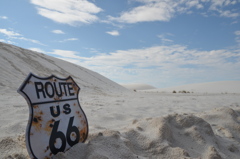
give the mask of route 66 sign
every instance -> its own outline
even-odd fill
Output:
[[[76,144],[80,142],[84,142],[87,138],[88,134],[88,124],[86,116],[81,107],[78,98],[78,94],[80,89],[73,79],[70,76],[65,79],[59,78],[53,75],[49,77],[43,78],[30,73],[18,90],[18,94],[19,93],[27,100],[29,107],[29,119],[26,132],[26,143],[29,154],[31,158],[36,158],[40,159],[44,158],[49,158],[59,152],[64,152],[71,147]]]

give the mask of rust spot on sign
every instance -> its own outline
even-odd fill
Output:
[[[44,151],[47,152],[49,150],[49,146],[48,145]]]
[[[81,120],[81,122],[83,125],[87,125],[85,120]]]
[[[56,78],[52,78],[50,79],[49,80],[49,81],[54,82],[58,81],[57,80]]]
[[[35,84],[31,81],[28,81],[27,84]]]
[[[71,82],[74,92],[75,95],[78,91],[79,89],[79,88],[74,81],[70,78],[70,79],[67,80],[67,82]]]
[[[34,105],[33,108],[35,108],[35,109],[40,107],[38,105]]]
[[[44,114],[42,110],[40,110],[38,105],[34,105],[33,108],[35,108],[39,111],[36,111],[33,113],[34,115],[32,119],[32,125],[35,129],[36,131],[40,131],[42,127],[42,115]]]
[[[36,131],[40,131],[42,127],[42,123],[41,125],[42,120],[41,116],[36,115],[35,117],[34,115],[32,122],[32,126],[35,127]]]
[[[83,129],[79,129],[80,134],[80,138],[79,141],[82,142],[83,142],[86,137],[87,133],[87,127],[85,124]]]
[[[71,133],[72,138],[75,140],[76,138],[76,133]]]
[[[77,114],[79,118],[82,118],[82,113],[81,115],[80,111],[76,111],[76,115]]]
[[[62,97],[59,97],[57,96],[53,98],[55,99],[53,100],[57,101],[62,99]]]
[[[52,119],[47,122],[45,127],[44,130],[50,135],[55,121],[56,120]]]
[[[74,91],[74,93],[78,93],[77,92],[79,89],[75,83],[72,83]]]

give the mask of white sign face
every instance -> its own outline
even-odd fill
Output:
[[[69,76],[68,78],[64,79],[59,78],[53,75],[49,77],[44,78],[35,76],[31,72],[24,82],[17,91],[27,100],[29,107],[29,119],[27,128],[26,133],[26,143],[29,154],[31,158],[49,158],[59,152],[64,152],[71,147],[76,144],[80,142],[84,142],[87,138],[88,134],[88,124],[86,116],[81,107],[78,98],[78,94],[80,89],[73,79]]]

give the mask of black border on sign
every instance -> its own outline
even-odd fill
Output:
[[[30,78],[33,77],[43,80],[47,80],[53,78],[55,78],[61,80],[66,80],[71,79],[76,85],[79,88],[77,92],[77,98],[73,98],[64,100],[58,100],[61,101],[66,101],[73,100],[77,100],[80,110],[82,111],[85,118],[86,119],[87,131],[86,135],[83,141],[82,140],[83,144],[86,140],[88,136],[89,130],[88,121],[85,113],[81,107],[78,96],[79,96],[80,88],[71,76],[69,76],[66,78],[60,78],[54,75],[52,75],[48,77],[39,77],[30,72],[26,79],[24,81],[21,85],[17,91],[20,94],[26,99],[29,106],[29,118],[27,128],[26,127],[27,132],[26,136],[28,140],[28,144],[27,146],[30,150],[29,154],[33,156],[35,158],[33,159],[37,159],[37,158],[34,154],[31,147],[30,142],[30,131],[32,123],[33,117],[33,105],[37,104],[41,104],[50,103],[53,101],[46,102],[32,103],[31,101],[25,92],[23,92],[23,90],[25,87]]]

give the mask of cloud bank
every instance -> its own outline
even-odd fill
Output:
[[[63,50],[55,50],[50,53],[56,55],[60,58],[79,65],[86,67],[99,73],[111,79],[120,83],[130,82],[131,83],[150,83],[157,87],[165,87],[181,84],[205,82],[220,80],[225,80],[224,76],[226,79],[239,80],[240,68],[240,50],[215,50],[209,51],[189,50],[186,46],[176,45],[170,45],[168,46],[157,46],[140,49],[120,50],[111,53],[101,54],[91,57],[81,57],[78,52]]]

